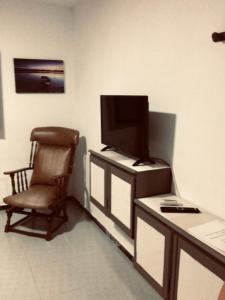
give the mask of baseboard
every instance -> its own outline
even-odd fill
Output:
[[[132,261],[133,261],[134,257],[117,241],[107,230],[90,212],[90,211],[83,206],[80,201],[76,199],[76,198],[72,196],[67,196],[68,200],[71,200],[76,201],[76,202],[84,211],[97,226],[110,238],[123,253]]]

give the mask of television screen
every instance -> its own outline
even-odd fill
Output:
[[[125,154],[129,155],[143,161],[149,161],[148,148],[148,96],[144,96],[106,95],[101,95],[101,142],[107,146]]]

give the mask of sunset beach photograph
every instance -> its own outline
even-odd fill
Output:
[[[61,60],[54,60],[32,59],[26,59],[14,58],[15,81],[16,87],[16,92],[19,93],[64,93],[64,62]]]

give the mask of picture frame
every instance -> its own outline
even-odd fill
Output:
[[[16,93],[64,93],[64,61],[62,60],[35,59],[30,59],[14,58],[14,62],[15,80]]]

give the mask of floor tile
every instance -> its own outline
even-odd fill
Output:
[[[82,209],[73,202],[68,206],[69,222],[62,226],[53,239],[48,242],[43,239],[25,236],[14,233],[4,233],[4,227],[6,220],[6,216],[4,211],[0,211],[0,237],[1,257],[0,280],[0,300],[116,300],[160,300],[161,298],[134,268],[133,264],[118,248],[113,241],[109,239],[89,217],[85,213]]]

